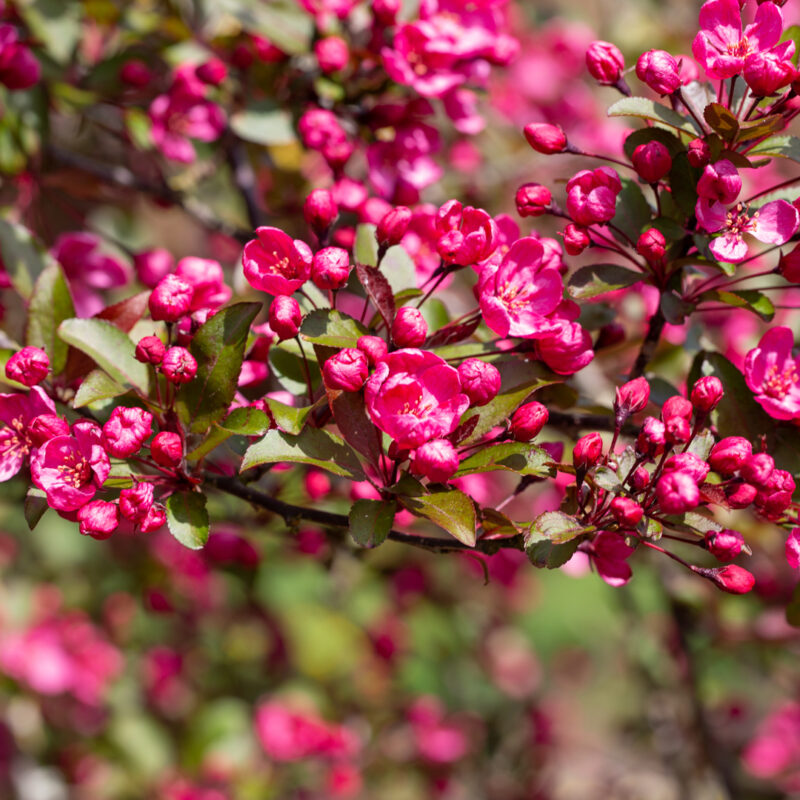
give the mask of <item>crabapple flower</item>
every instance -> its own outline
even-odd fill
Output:
[[[293,297],[284,295],[277,295],[269,306],[268,316],[269,324],[272,330],[281,341],[296,336],[299,330],[302,320],[302,312],[298,303]]]
[[[708,462],[713,470],[723,476],[730,476],[738,471],[746,459],[752,455],[752,446],[749,441],[741,437],[733,436],[723,438],[713,446],[708,458]]]
[[[566,135],[560,126],[546,123],[531,123],[524,128],[524,135],[529,145],[536,151],[546,155],[560,153],[566,149],[567,145],[567,139]]]
[[[766,488],[769,484],[770,479],[775,468],[775,461],[768,453],[754,453],[745,460],[740,469],[740,476],[749,483],[761,488]]]
[[[619,81],[625,66],[624,58],[620,50],[612,43],[598,40],[592,43],[586,51],[586,62],[589,73],[602,85],[612,85]]]
[[[263,226],[256,229],[257,239],[252,240],[245,245],[242,258],[245,277],[253,288],[274,295],[291,295],[303,285],[310,275],[313,256],[309,247],[302,241],[293,239],[277,228]]]
[[[165,277],[174,269],[174,258],[168,250],[161,248],[140,252],[134,256],[134,267],[138,278],[146,287],[153,288]]]
[[[349,49],[346,41],[338,36],[329,36],[317,41],[314,46],[314,52],[317,58],[320,68],[323,73],[332,73],[343,69],[347,66],[350,56]]]
[[[314,255],[311,270],[311,279],[316,286],[323,290],[336,290],[341,288],[346,284],[350,271],[350,258],[347,251],[339,247],[328,247],[319,251]]]
[[[641,505],[631,498],[620,496],[616,496],[612,502],[609,509],[613,517],[619,524],[629,528],[633,528],[641,521],[644,511]]]
[[[625,536],[620,533],[608,531],[601,531],[595,538],[589,552],[592,562],[603,581],[613,587],[623,586],[631,579],[632,571],[627,562],[628,557],[633,553],[634,548],[626,544]]]
[[[469,206],[465,207],[456,200],[452,200],[439,208],[436,225],[438,234],[437,250],[447,264],[471,265],[483,261],[491,255],[497,245],[498,233],[497,226],[494,220],[486,211]]]
[[[31,439],[35,447],[38,447],[56,436],[69,435],[69,424],[65,419],[54,414],[40,414],[31,421],[28,431]]]
[[[573,464],[577,470],[586,470],[599,462],[603,452],[603,443],[601,435],[597,432],[593,432],[582,437],[577,441],[573,449]]]
[[[411,222],[413,214],[411,210],[405,206],[397,206],[386,213],[379,221],[376,230],[376,237],[378,244],[382,247],[386,248],[400,243],[407,231]]]
[[[742,188],[742,180],[737,168],[728,159],[722,159],[706,166],[697,186],[697,191],[700,198],[725,204],[733,203],[737,199]]]
[[[678,470],[666,473],[661,477],[656,485],[656,494],[661,510],[668,514],[681,514],[696,507],[700,500],[700,493],[696,482],[693,476],[686,472]]]
[[[16,30],[12,25],[0,24],[0,84],[11,90],[25,90],[38,83],[41,71],[39,63],[28,47],[20,41]]]
[[[727,565],[725,567],[708,571],[708,576],[721,590],[734,594],[745,594],[752,590],[755,583],[755,578],[751,573],[743,568],[736,565]],[[699,571],[696,567],[695,571]]]
[[[462,392],[458,371],[432,352],[415,349],[401,349],[387,355],[377,363],[375,371],[366,383],[365,398],[369,415],[378,428],[388,434],[401,449],[415,449],[430,439],[445,437],[455,430],[462,415],[470,405],[469,397]]]
[[[800,359],[792,354],[794,343],[794,335],[789,327],[776,326],[767,331],[761,339],[757,347],[748,352],[745,360],[744,371],[746,383],[754,394],[756,400],[770,416],[776,419],[789,420],[800,416]]]
[[[351,392],[360,390],[366,380],[369,373],[369,367],[367,358],[362,351],[354,348],[345,348],[325,361],[323,368],[323,376],[326,388]]]
[[[7,481],[19,472],[33,449],[39,445],[34,436],[32,422],[41,415],[55,415],[55,407],[52,400],[38,387],[33,387],[29,394],[0,394],[0,420],[4,425],[0,430],[0,482]]]
[[[566,227],[563,235],[564,239],[564,248],[569,255],[575,256],[579,255],[590,245],[591,241],[586,229],[570,222]]]
[[[119,505],[119,510],[123,517],[137,524],[143,522],[146,518],[153,504],[154,498],[154,489],[152,484],[145,482],[135,484],[132,488],[124,489],[120,492]]]
[[[135,358],[142,363],[148,363],[154,365],[160,364],[163,358],[166,348],[162,340],[156,336],[146,336],[139,340],[135,349]]]
[[[790,532],[785,545],[785,554],[787,561],[792,569],[796,569],[800,568],[800,528],[795,528]]]
[[[363,335],[357,340],[356,347],[365,354],[370,365],[373,366],[388,353],[388,346],[384,339],[377,336],[369,335]]]
[[[591,225],[610,221],[616,213],[616,199],[622,188],[619,176],[614,169],[607,167],[600,167],[594,170],[582,170],[575,174],[567,183],[567,210],[574,222],[585,227]]]
[[[532,401],[521,406],[515,411],[510,420],[510,431],[515,440],[522,442],[530,442],[539,434],[549,419],[549,412],[544,405],[536,401]]]
[[[594,354],[591,337],[588,331],[577,322],[565,321],[557,324],[553,329],[537,339],[537,352],[542,361],[553,371],[562,375],[571,375],[581,370],[593,360]]]
[[[81,507],[77,513],[80,533],[101,540],[109,538],[119,524],[119,510],[115,503],[99,500],[94,500]]]
[[[691,403],[696,411],[701,414],[708,414],[716,407],[724,395],[724,391],[722,383],[719,378],[712,376],[707,376],[700,379],[695,383],[690,396]]]
[[[150,445],[150,452],[153,459],[156,463],[166,468],[173,468],[180,464],[183,457],[183,445],[181,437],[178,433],[167,431],[161,431],[155,435]]]
[[[666,239],[662,233],[656,228],[652,228],[642,233],[638,240],[636,248],[638,253],[648,260],[651,263],[657,263],[664,257],[666,250]]]
[[[795,46],[794,42],[788,41],[770,51],[756,54],[747,58],[745,62],[744,73],[744,79],[755,96],[762,97],[773,94],[791,83],[795,79],[796,71],[791,59],[794,54]]]
[[[182,347],[176,346],[168,349],[165,353],[161,365],[161,369],[167,380],[176,385],[190,382],[195,377],[198,366],[196,360],[189,351]]]
[[[700,227],[710,234],[721,232],[721,235],[712,239],[709,246],[713,254],[721,261],[735,263],[747,258],[748,246],[744,240],[744,234],[750,234],[759,241],[767,244],[780,245],[785,244],[800,227],[800,212],[791,204],[784,200],[776,200],[766,204],[750,215],[741,203],[729,211],[719,202],[705,200],[701,198],[696,205],[696,214]]]
[[[632,155],[632,163],[638,175],[646,182],[652,184],[657,183],[668,174],[672,166],[672,159],[668,149],[660,142],[654,140],[636,147]]]
[[[712,555],[720,561],[725,562],[731,561],[738,556],[744,545],[744,539],[741,533],[737,531],[729,529],[725,529],[720,531],[710,531],[705,534],[705,546]]]
[[[688,145],[687,152],[687,156],[690,163],[693,167],[700,168],[704,168],[709,164],[711,156],[710,148],[707,142],[703,139],[695,139]]]
[[[501,388],[501,377],[497,368],[493,365],[476,358],[469,358],[460,363],[457,368],[463,392],[469,397],[471,405],[480,407],[485,405],[495,398]]]
[[[428,478],[431,482],[443,483],[450,479],[458,469],[459,463],[459,458],[454,446],[447,439],[432,439],[414,450],[411,456],[411,472],[419,476]]]
[[[304,218],[312,230],[319,236],[323,236],[329,229],[338,216],[339,210],[331,192],[326,189],[314,189],[307,197],[304,204]]]
[[[176,275],[166,275],[153,290],[148,301],[151,318],[155,321],[175,322],[187,313],[191,307],[194,290],[190,284]]]
[[[552,199],[552,195],[549,189],[542,185],[537,183],[526,183],[518,189],[515,197],[515,201],[518,214],[523,218],[543,216],[547,211],[551,205]]]
[[[558,307],[561,302],[563,293],[563,283],[561,275],[557,269],[543,267],[544,250],[540,241],[531,237],[526,237],[515,242],[498,265],[488,264],[481,270],[477,288],[481,310],[487,325],[500,337],[538,338],[553,331],[553,324],[548,318]]]
[[[428,326],[422,314],[418,309],[411,307],[402,307],[397,312],[391,328],[391,339],[399,347],[416,347],[421,345],[428,336]]]
[[[31,476],[34,484],[45,492],[49,506],[60,511],[75,511],[93,499],[98,487],[102,486],[110,471],[110,463],[103,444],[103,435],[99,426],[87,420],[82,420],[74,423],[71,435],[59,436],[52,438],[31,455]]]
[[[628,418],[633,414],[644,409],[649,401],[650,393],[650,386],[646,378],[639,377],[622,385],[616,389],[616,393],[614,406],[616,425],[620,428]]]
[[[220,263],[216,260],[189,256],[179,260],[176,266],[175,275],[191,286],[193,290],[189,312],[211,309],[217,309],[226,303],[232,295],[232,291],[224,282],[224,272]]]
[[[153,415],[149,412],[137,407],[128,408],[124,407],[116,407],[103,427],[103,441],[108,453],[117,458],[127,458],[140,450],[144,442],[151,435]]]
[[[6,377],[26,386],[31,387],[41,382],[48,374],[50,367],[50,361],[45,351],[39,348],[31,346],[26,346],[9,358],[5,368]]]
[[[678,62],[671,54],[662,50],[651,50],[642,54],[637,61],[636,70],[637,77],[650,88],[661,96],[674,93],[682,84]]]

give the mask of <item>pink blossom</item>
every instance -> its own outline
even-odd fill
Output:
[[[682,471],[674,471],[662,475],[656,486],[657,496],[662,512],[669,514],[681,514],[697,506],[700,500],[700,494],[695,480],[692,475]]]
[[[632,570],[626,561],[633,552],[635,548],[626,544],[624,534],[608,531],[601,531],[594,539],[590,553],[592,561],[602,579],[610,586],[617,587],[627,584],[632,574]]]
[[[798,383],[800,360],[791,353],[795,342],[791,328],[778,326],[768,330],[761,339],[757,347],[748,352],[744,367],[745,379],[749,388],[754,392],[756,401],[775,419],[790,420],[800,416],[800,387]]]
[[[756,777],[777,779],[790,791],[795,791],[800,785],[800,713],[800,703],[786,702],[770,714],[759,727],[755,737],[744,750],[742,757],[746,769]]]
[[[203,309],[216,309],[228,302],[232,294],[231,288],[225,285],[223,268],[217,260],[194,257],[184,257],[177,263],[175,275],[193,287],[193,292],[189,312],[193,312]]]
[[[32,387],[44,380],[50,370],[50,362],[46,352],[38,347],[26,346],[10,357],[5,366],[6,377],[28,387]]]
[[[109,454],[118,458],[126,458],[137,452],[151,433],[153,416],[150,412],[137,407],[116,407],[103,427],[103,442]]]
[[[794,528],[789,534],[785,546],[785,554],[787,561],[792,569],[796,569],[800,568],[800,528]]]
[[[401,349],[389,354],[379,361],[373,374],[366,383],[365,398],[370,417],[377,426],[395,440],[400,448],[414,449],[430,439],[445,437],[455,430],[463,413],[469,406],[469,398],[462,392],[458,371],[432,352],[413,349]]]
[[[414,474],[425,477],[434,482],[445,482],[451,478],[457,470],[459,465],[459,457],[452,443],[445,439],[432,439],[414,450],[412,456],[411,470]]]
[[[310,275],[313,256],[307,245],[299,240],[294,240],[281,230],[271,227],[259,227],[256,232],[258,238],[250,241],[245,245],[242,259],[245,277],[253,288],[274,295],[291,295],[304,284]]]
[[[465,757],[469,751],[469,741],[463,728],[455,722],[447,720],[440,702],[432,697],[423,697],[416,701],[409,710],[408,714],[412,727],[417,748],[421,757],[430,762],[438,764],[454,763]]]
[[[436,247],[444,261],[451,264],[470,265],[487,259],[495,249],[498,236],[496,224],[486,211],[468,206],[464,208],[458,200],[451,200],[440,207],[437,217],[437,231],[440,237]]]
[[[499,265],[487,264],[480,273],[478,287],[480,307],[487,325],[500,337],[538,338],[552,331],[553,325],[548,318],[559,306],[563,293],[563,283],[560,273],[555,269],[542,267],[544,251],[541,242],[531,237],[526,237],[514,243]]]
[[[784,245],[794,234],[800,226],[800,213],[793,205],[784,200],[776,200],[766,204],[750,215],[741,203],[729,211],[719,202],[701,199],[697,201],[696,212],[698,222],[703,229],[709,233],[723,233],[710,241],[710,248],[715,257],[722,261],[734,263],[744,260],[748,253],[748,246],[743,238],[746,232],[765,244]]]
[[[39,82],[41,70],[39,63],[28,46],[20,42],[17,31],[12,25],[0,24],[0,84],[11,90],[21,90],[29,88]]]
[[[52,400],[38,387],[33,387],[29,394],[0,394],[0,420],[4,425],[0,430],[0,482],[4,482],[16,475],[25,463],[36,443],[32,437],[31,422],[40,415],[55,415],[55,407]]]
[[[542,361],[553,371],[562,375],[571,375],[586,367],[594,358],[593,344],[589,332],[576,322],[567,320],[560,320],[552,329],[537,340],[537,351]]]
[[[567,210],[575,223],[584,226],[610,221],[616,213],[616,199],[623,186],[616,171],[608,167],[600,167],[592,171],[582,170],[575,174],[567,183]]]

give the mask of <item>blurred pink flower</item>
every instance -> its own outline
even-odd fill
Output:
[[[794,336],[791,328],[778,326],[767,331],[761,339],[757,347],[748,352],[744,367],[745,378],[748,386],[754,393],[756,400],[770,416],[776,419],[789,420],[800,416],[800,386],[797,382],[800,378],[800,360],[792,354],[794,343]]]

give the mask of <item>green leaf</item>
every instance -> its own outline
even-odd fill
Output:
[[[58,329],[58,335],[66,342],[87,355],[114,380],[121,385],[132,386],[147,394],[150,387],[151,369],[148,365],[140,363],[135,357],[135,345],[128,335],[108,321],[93,318],[87,319],[74,318],[63,321]]]
[[[464,493],[455,489],[414,497],[401,497],[400,501],[407,510],[416,515],[427,519],[445,530],[458,540],[469,547],[474,547],[476,542],[476,528],[477,524],[475,508],[472,500]]]
[[[300,334],[303,340],[314,344],[337,348],[355,348],[358,338],[367,333],[367,328],[353,318],[341,312],[328,309],[318,309],[308,314],[303,321],[300,330]]]
[[[740,130],[738,138],[739,143],[761,138],[784,129],[786,125],[784,117],[780,114],[774,114],[761,119],[740,123]]]
[[[24,516],[30,530],[33,530],[38,524],[42,517],[49,507],[45,494],[42,490],[30,487],[24,501]]]
[[[624,288],[643,280],[645,276],[640,272],[614,264],[596,264],[580,268],[570,277],[567,287],[567,294],[572,298],[578,300],[590,299],[614,291]]]
[[[560,511],[549,511],[542,514],[534,520],[530,530],[530,536],[541,536],[555,544],[563,544],[583,534],[597,530],[592,526],[586,526],[573,517]]]
[[[600,488],[613,493],[621,492],[622,485],[616,472],[608,467],[601,466],[593,473],[592,478],[593,482]]]
[[[353,540],[361,547],[370,548],[377,547],[385,541],[392,527],[397,509],[396,501],[387,501],[367,499],[361,499],[354,503],[349,514],[349,532]]]
[[[263,435],[270,427],[269,416],[259,409],[250,407],[241,407],[234,410],[219,423],[219,427],[226,431],[236,435],[252,436]]]
[[[73,400],[73,408],[79,408],[98,401],[119,396],[127,392],[129,388],[121,385],[101,369],[94,369],[83,380]]]
[[[686,449],[686,451],[694,455],[703,461],[706,461],[715,442],[713,434],[708,430],[703,430],[695,437]]]
[[[209,519],[206,504],[206,497],[202,494],[195,492],[179,492],[170,496],[166,503],[167,522],[170,532],[181,544],[190,549],[199,550],[206,544],[209,534]]]
[[[800,581],[794,588],[790,601],[785,610],[786,621],[791,627],[800,628]]]
[[[189,349],[197,361],[198,367],[195,379],[181,387],[177,395],[176,410],[182,421],[190,426],[191,432],[204,433],[215,422],[221,419],[230,406],[236,392],[250,326],[262,307],[260,303],[239,303],[221,310],[200,327],[193,338]]]
[[[680,325],[685,321],[685,317],[692,313],[695,309],[695,305],[686,301],[673,291],[662,294],[661,300],[661,309],[667,321],[671,324]]]
[[[333,413],[334,419],[341,435],[347,443],[364,456],[375,469],[379,469],[382,452],[382,439],[379,431],[367,414],[364,398],[362,392],[328,391],[328,401]]]
[[[752,157],[760,156],[764,156],[784,158],[800,163],[800,138],[787,135],[779,135],[770,138],[758,144],[749,151],[748,155]]]
[[[622,189],[618,196],[615,216],[612,221],[613,225],[626,236],[622,236],[616,231],[612,231],[617,239],[624,244],[628,244],[628,240],[636,243],[640,235],[646,228],[650,227],[653,213],[646,199],[638,182],[628,178],[622,178]]]
[[[313,16],[306,13],[293,0],[270,0],[270,3],[246,3],[244,12],[240,17],[245,24],[245,28],[264,35],[285,53],[298,54],[308,52],[314,32]],[[248,22],[252,14],[252,23]]]
[[[541,448],[530,443],[518,443],[505,443],[489,446],[480,450],[462,461],[454,477],[461,477],[465,475],[502,470],[511,471],[521,475],[530,475],[538,477],[551,477],[555,475],[552,456]]]
[[[62,65],[70,60],[81,38],[83,14],[82,4],[73,0],[22,0],[18,5],[21,13],[34,38],[42,42],[47,53],[53,60]]]
[[[556,544],[544,535],[531,532],[525,535],[525,551],[531,563],[538,568],[556,569],[567,563],[576,552],[579,542],[577,538],[561,544]]]
[[[699,298],[700,302],[715,301],[738,308],[744,308],[756,314],[763,320],[768,322],[772,320],[775,314],[774,305],[768,296],[755,290],[738,290],[734,292],[719,290],[706,292]]]
[[[303,428],[314,406],[308,406],[299,408],[290,406],[268,397],[266,401],[277,426],[286,433],[293,435],[299,434]]]
[[[694,214],[697,198],[696,187],[701,173],[691,166],[686,153],[679,153],[674,157],[669,176],[669,180],[672,191],[672,199],[683,214],[689,217]]]
[[[376,267],[378,260],[378,246],[376,238],[376,225],[363,223],[357,226],[354,248],[354,254],[356,262],[365,265]]]
[[[693,121],[679,114],[666,106],[643,97],[626,97],[613,104],[608,110],[608,116],[612,117],[625,116],[632,116],[655,121],[684,132],[694,135],[703,133]]]
[[[268,463],[289,462],[309,464],[356,481],[364,480],[364,473],[355,451],[339,437],[326,430],[306,427],[296,437],[277,430],[271,430],[258,442],[251,445],[246,452],[241,467],[242,472],[253,467]]]
[[[251,103],[244,109],[232,115],[230,121],[230,125],[233,131],[243,140],[266,146],[292,144],[297,139],[292,118],[290,112],[281,108],[270,100],[262,100]]]
[[[60,323],[75,316],[75,311],[68,285],[61,268],[58,264],[53,263],[46,267],[37,280],[28,308],[28,319],[25,344],[43,349],[49,357],[53,374],[58,375],[66,365],[68,346],[58,335],[57,331]]]
[[[34,238],[30,231],[22,225],[0,219],[0,258],[15,290],[27,301],[32,295],[35,282],[46,267],[55,262]]]
[[[722,139],[728,142],[733,142],[739,131],[739,120],[724,106],[716,102],[708,104],[704,110],[704,118],[711,128],[722,137]]]

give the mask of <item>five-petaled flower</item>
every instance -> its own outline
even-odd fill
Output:
[[[748,387],[754,392],[756,400],[770,416],[776,419],[789,420],[800,416],[800,359],[792,354],[794,343],[794,336],[790,328],[779,326],[771,329],[762,337],[757,347],[750,351],[747,355],[744,368],[745,377]]]

